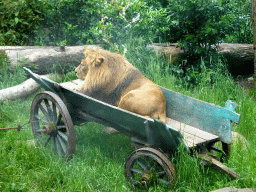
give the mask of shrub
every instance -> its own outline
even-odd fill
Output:
[[[147,1],[143,0],[134,0],[132,1],[113,1],[109,3],[106,1],[101,11],[101,20],[98,21],[97,25],[91,30],[97,38],[103,40],[106,44],[111,46],[112,50],[116,50],[118,52],[124,49],[121,45],[125,43],[131,37],[135,38],[139,38],[143,37],[144,43],[145,44],[154,42],[158,36],[166,30],[166,14],[165,10],[160,7],[162,6],[155,7],[151,5],[153,2],[148,3]]]
[[[230,43],[253,43],[253,31],[251,15],[251,4],[252,6],[251,0],[221,0],[219,4],[225,11],[225,16],[221,19],[227,23],[226,28],[226,37],[223,42]]]
[[[203,56],[209,55],[212,50],[212,45],[217,45],[225,37],[224,28],[226,24],[222,21],[222,17],[225,13],[223,9],[211,0],[182,0],[178,1],[174,0],[169,0],[169,7],[168,5],[170,24],[170,40],[176,41],[177,39],[179,47],[185,50],[187,54],[189,63],[199,59]]]
[[[90,30],[93,26],[95,26],[98,20],[100,20],[100,11],[103,5],[104,0],[61,0],[63,1],[55,0],[44,0],[46,4],[45,6],[42,27],[37,30],[37,33],[34,38],[36,45],[58,45],[62,44],[67,45],[77,45],[90,44],[97,41],[94,35]]]
[[[33,33],[35,29],[40,23],[42,19],[42,8],[44,7],[44,3],[40,0],[39,1],[33,0],[4,0],[0,2],[0,45],[25,45],[27,41],[28,36]]]

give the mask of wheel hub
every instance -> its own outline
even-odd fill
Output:
[[[46,135],[54,135],[56,132],[56,124],[53,122],[49,122],[48,124],[43,126],[42,129],[42,133],[44,133]]]
[[[150,170],[146,170],[146,172],[145,170],[141,176],[140,182],[143,186],[147,187],[147,185],[152,183],[153,182],[157,180],[157,175],[155,171]]]

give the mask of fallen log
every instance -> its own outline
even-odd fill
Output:
[[[240,75],[253,74],[254,72],[254,55],[253,44],[246,44],[226,43],[222,43],[217,47],[217,51],[222,54],[225,60],[226,60],[227,66],[232,75]],[[184,51],[177,47],[179,45],[176,43],[170,43],[172,44],[164,43],[155,43],[153,44],[148,46],[148,47],[161,54],[165,57],[165,59],[171,63],[179,62],[185,59],[186,59],[186,55]]]
[[[29,79],[22,83],[13,87],[8,88],[0,90],[0,102],[2,102],[8,100],[15,100],[21,98],[26,97],[33,93],[37,91],[40,87],[31,77],[30,79]],[[43,77],[48,77],[51,75],[43,75]]]

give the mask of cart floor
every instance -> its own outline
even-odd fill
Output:
[[[198,146],[208,142],[219,140],[219,136],[215,135],[199,129],[185,124],[178,121],[174,120],[170,118],[167,118],[167,124],[177,131],[180,131],[184,138],[183,140],[184,142],[189,148]]]

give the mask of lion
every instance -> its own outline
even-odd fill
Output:
[[[75,70],[77,77],[84,81],[83,85],[75,89],[84,94],[104,102],[143,116],[154,119],[158,119],[165,123],[166,123],[166,102],[164,94],[158,86],[148,79],[135,67],[126,59],[120,54],[114,53],[101,48],[89,47],[84,52],[85,58],[81,62],[81,63]]]

